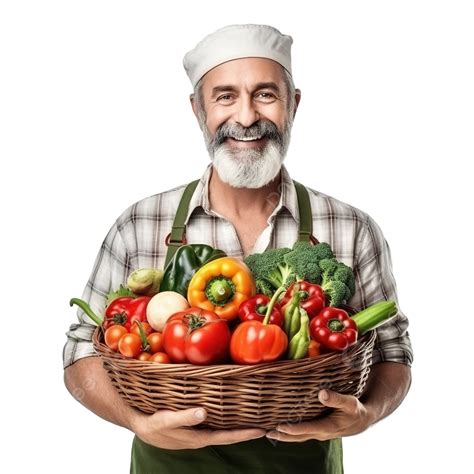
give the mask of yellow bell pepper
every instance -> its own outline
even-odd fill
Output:
[[[214,311],[220,317],[227,320],[231,320],[238,316],[238,310],[241,303],[255,295],[256,291],[255,281],[250,270],[244,262],[238,259],[230,257],[222,257],[208,263],[199,269],[194,275],[190,282],[188,289],[187,298],[191,307],[199,307],[210,311]]]

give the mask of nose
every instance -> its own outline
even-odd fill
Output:
[[[234,120],[242,126],[248,128],[260,119],[260,116],[251,98],[243,98],[238,102],[235,114]]]

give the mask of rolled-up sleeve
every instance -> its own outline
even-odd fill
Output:
[[[63,349],[63,366],[65,368],[82,358],[87,357],[96,356],[92,341],[92,336],[96,326],[85,323],[80,324],[72,324],[68,332],[66,333],[67,339],[66,343]]]
[[[392,300],[396,302],[398,309],[397,315],[388,322],[376,329],[377,336],[373,354],[372,364],[385,361],[398,362],[411,366],[413,359],[413,352],[408,330],[408,318],[402,311],[399,304],[395,279],[393,274],[390,248],[380,228],[372,218],[368,217],[366,226],[361,230],[356,249],[356,262],[354,269],[356,280],[356,291],[354,297],[347,303],[358,310],[363,309],[381,300]]]
[[[82,295],[82,299],[87,302],[96,314],[103,316],[107,295],[111,289],[118,289],[120,285],[124,283],[128,274],[130,265],[128,254],[122,237],[116,224],[114,224],[108,233],[100,249],[95,261],[92,272]],[[82,358],[96,355],[91,338],[97,325],[79,308],[77,314],[78,322],[71,324],[68,332],[66,332],[67,340],[63,349],[63,367],[65,368]]]

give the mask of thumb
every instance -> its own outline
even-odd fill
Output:
[[[166,417],[163,421],[166,427],[171,428],[176,428],[186,426],[194,426],[204,421],[207,416],[206,410],[202,408],[192,408],[183,410],[175,411],[169,411],[166,415]]]
[[[322,404],[328,407],[342,409],[346,409],[351,407],[354,397],[347,395],[341,394],[337,392],[330,390],[325,389],[318,392],[319,399]]]

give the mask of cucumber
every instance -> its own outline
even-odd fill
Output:
[[[383,324],[397,314],[398,310],[394,301],[388,300],[390,301],[381,301],[374,304],[359,312],[352,316],[352,319],[356,322],[359,336],[360,336],[373,329]]]

